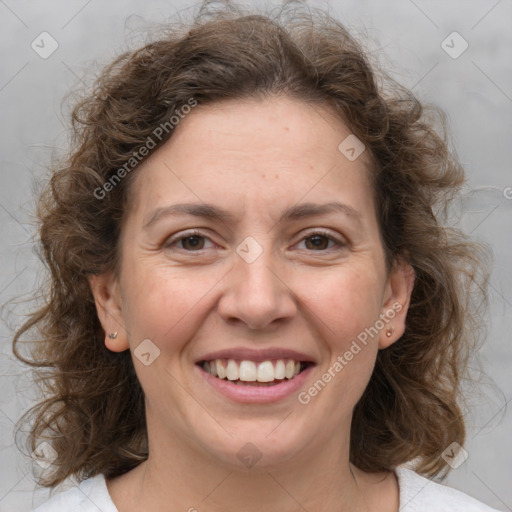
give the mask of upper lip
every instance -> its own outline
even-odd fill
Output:
[[[248,361],[260,362],[270,360],[289,359],[302,362],[315,362],[311,356],[297,351],[278,347],[265,349],[257,349],[241,347],[231,348],[208,353],[196,360],[196,363],[218,359],[250,360]]]

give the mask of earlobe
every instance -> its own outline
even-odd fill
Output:
[[[112,273],[96,275],[89,277],[89,282],[95,302],[98,317],[105,333],[105,346],[110,350],[114,352],[121,352],[128,349],[129,347],[126,331],[124,327],[124,320],[118,282]]]
[[[385,301],[383,307],[381,318],[384,318],[385,326],[380,332],[378,345],[380,349],[384,349],[390,346],[402,336],[405,331],[406,322],[406,318],[414,285],[414,268],[404,260],[399,260],[394,265],[389,277]]]
[[[110,351],[115,352],[122,352],[129,349],[128,339],[127,338],[126,331],[122,328],[120,328],[119,331],[110,332],[106,331],[105,341],[105,345]]]

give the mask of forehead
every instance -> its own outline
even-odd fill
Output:
[[[309,200],[323,199],[327,193],[333,200],[338,193],[357,195],[352,200],[360,202],[371,196],[369,174],[371,165],[368,151],[363,151],[358,157],[361,147],[348,127],[326,105],[312,104],[285,96],[262,99],[232,100],[196,107],[175,126],[172,137],[140,166],[132,184],[131,212],[144,211],[158,203],[173,199],[188,199],[196,195],[195,199],[210,202],[212,198],[225,202],[243,196],[244,203],[297,202],[303,196]]]

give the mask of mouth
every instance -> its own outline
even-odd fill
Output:
[[[208,353],[203,355],[194,362],[199,375],[206,384],[204,391],[208,397],[211,389],[217,396],[221,395],[231,401],[247,404],[268,404],[291,399],[306,385],[312,375],[317,362],[311,355],[287,348],[273,347],[258,349],[240,346]]]
[[[196,363],[202,370],[218,380],[227,381],[238,386],[267,387],[275,386],[295,379],[299,375],[315,364],[313,362],[293,359],[270,359],[262,361],[257,361],[246,359],[236,359],[218,358],[216,359],[202,360]]]

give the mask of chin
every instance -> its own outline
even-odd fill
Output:
[[[272,421],[258,422],[258,425],[251,424],[248,429],[246,425],[240,425],[235,428],[231,427],[229,431],[233,433],[232,437],[225,435],[217,439],[203,439],[203,446],[213,458],[229,466],[231,470],[254,471],[263,470],[268,471],[287,464],[299,455],[305,446],[311,443],[310,436],[301,436],[299,432],[290,432],[290,422],[275,417]]]

